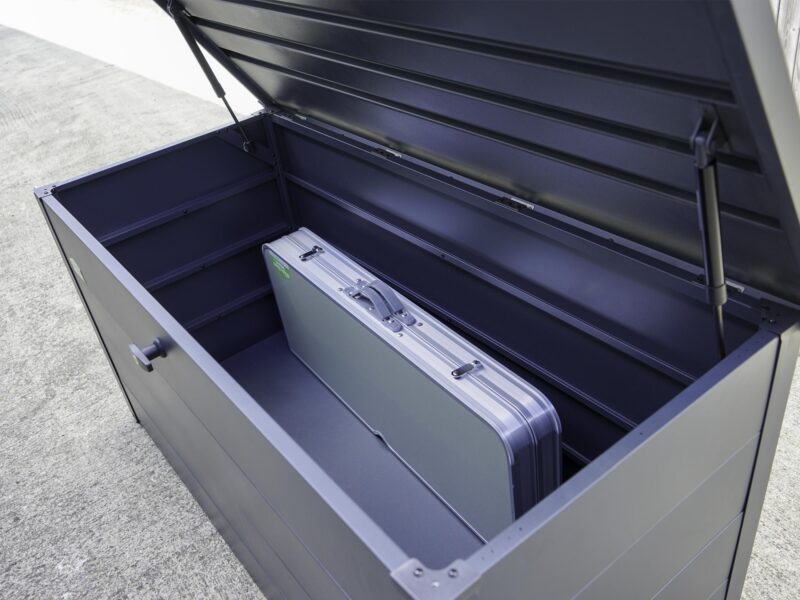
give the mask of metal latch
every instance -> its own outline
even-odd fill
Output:
[[[401,159],[404,156],[399,152],[387,147],[377,147],[373,149],[373,153],[374,153],[387,158]]]
[[[535,211],[535,204],[531,202],[514,197],[508,196],[504,196],[495,200],[496,203],[522,213],[529,213]]]
[[[324,252],[323,248],[317,245],[314,245],[311,250],[299,255],[300,260],[304,262],[307,261]]]
[[[473,361],[466,363],[455,369],[451,372],[451,376],[456,379],[460,379],[466,375],[483,367],[482,363],[478,360],[473,360]]]

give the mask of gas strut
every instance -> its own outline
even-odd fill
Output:
[[[719,351],[721,356],[725,358],[726,352],[724,333],[723,306],[727,300],[727,293],[724,270],[719,210],[718,188],[716,162],[717,143],[716,138],[718,131],[719,121],[715,118],[709,126],[705,119],[700,120],[692,136],[691,145],[693,152],[697,186],[696,191],[699,227],[702,241],[707,297],[713,311]]]
[[[243,141],[243,149],[249,153],[253,150],[253,143],[248,137],[226,98],[225,91],[208,63],[190,29],[190,20],[184,8],[172,0],[168,0],[166,7],[167,12],[172,16],[177,26],[200,66],[218,98],[223,102],[239,131]]]

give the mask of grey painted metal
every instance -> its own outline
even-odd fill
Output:
[[[451,567],[431,568],[399,549],[337,486],[228,374],[181,327],[53,196],[43,194],[44,205],[56,226],[55,234],[97,295],[97,304],[87,307],[103,331],[134,331],[111,356],[123,379],[149,377],[127,358],[127,343],[145,344],[162,335],[177,343],[167,349],[167,357],[153,362],[158,390],[143,400],[156,414],[143,421],[181,472],[192,461],[167,444],[184,444],[183,436],[200,440],[214,451],[192,469],[212,478],[206,470],[220,451],[234,461],[225,471],[242,473],[266,503],[259,515],[266,529],[246,547],[233,523],[243,523],[239,501],[211,502],[194,475],[185,479],[266,592],[300,598],[314,588],[316,597],[330,597],[328,576],[353,597],[474,597],[514,597],[534,585],[569,598],[611,565],[622,581],[643,581],[623,565],[661,541],[689,561],[690,549],[679,550],[658,533],[658,523],[690,528],[693,520],[710,538],[715,534],[699,526],[706,519],[703,497],[716,489],[743,489],[748,478],[731,475],[731,485],[720,483],[743,457],[759,430],[768,386],[772,383],[775,352],[794,357],[793,349],[774,340],[792,318],[791,311],[768,326],[777,332],[761,331],[654,415],[479,551],[453,564],[459,576],[448,576]],[[169,418],[156,407],[172,394],[190,411]],[[549,543],[547,551],[535,549],[543,540],[579,534],[581,539],[567,548]],[[178,427],[174,421],[203,423],[188,433],[161,434],[154,427]],[[342,548],[359,561],[358,568],[341,565]],[[296,189],[290,194],[302,220],[308,217]],[[784,388],[773,386],[775,406],[785,401]],[[287,485],[269,486],[264,469]],[[739,553],[750,554],[747,540],[739,543]],[[75,195],[87,190],[76,183],[71,186]],[[246,484],[233,485],[245,498]],[[758,497],[758,486],[751,486],[752,501]],[[309,528],[309,515],[322,515]],[[718,431],[718,439],[712,440],[704,433]],[[330,548],[331,554],[316,551],[320,546]],[[689,545],[701,545],[700,534]],[[170,154],[166,149],[150,161]],[[169,382],[171,392],[158,381]],[[180,148],[192,152],[191,143]],[[527,579],[531,570],[537,582]]]
[[[728,588],[728,582],[727,580],[722,584],[711,594],[707,600],[724,600],[726,591]]]
[[[388,577],[388,565],[401,564],[405,558],[399,549],[208,354],[76,220],[51,197],[42,198],[62,247],[68,256],[74,257],[98,302],[89,309],[96,315],[100,306],[114,313],[110,318],[134,343],[158,337],[166,341],[167,356],[154,365],[159,389],[151,393],[168,407],[175,387],[197,420],[191,429],[164,434],[173,443],[198,444],[178,453],[194,474],[205,473],[208,481],[224,493],[227,487],[217,480],[213,460],[227,464],[218,471],[235,472],[235,464],[246,474],[234,487],[244,495],[244,484],[255,486],[263,504],[258,512],[245,511],[244,496],[229,496],[219,505],[230,521],[237,517],[251,528],[262,525],[271,544],[279,546],[281,559],[296,578],[302,575],[304,587],[322,589],[334,582],[353,597],[396,597],[400,590]],[[123,362],[140,372],[128,357],[126,347],[112,359],[119,369]],[[172,427],[187,427],[188,412],[170,420]],[[242,539],[248,532],[243,525],[234,532]],[[204,452],[191,463],[191,457],[200,450]],[[250,553],[257,552],[253,545],[247,544]],[[135,380],[123,377],[126,386]],[[315,597],[328,597],[323,592]]]
[[[479,590],[489,598],[526,598],[528,590],[535,589],[545,598],[572,598],[674,509],[760,431],[760,420],[767,402],[779,348],[776,336],[768,332],[760,332],[618,443],[572,478],[507,530],[467,561],[484,571]],[[698,521],[707,518],[706,514],[693,512],[693,518]],[[706,435],[711,427],[716,435]]]
[[[130,398],[129,393],[123,384],[118,371],[109,353],[107,345],[92,313],[87,304],[86,299],[79,284],[79,279],[83,279],[79,269],[73,268],[60,243],[56,243],[58,250],[63,260],[72,282],[90,321],[113,373],[128,407],[136,421],[141,422],[139,417]],[[34,195],[38,202],[46,223],[54,239],[58,239],[43,203],[43,199],[49,195],[53,186],[45,186],[34,189]]]
[[[246,155],[229,127],[37,192],[77,288],[132,407],[266,594],[293,598],[522,598],[534,591],[545,598],[606,597],[629,591],[637,597],[738,598],[750,553],[798,347],[797,314],[786,303],[800,300],[798,201],[800,197],[800,127],[767,2],[590,3],[577,19],[569,3],[468,3],[455,21],[448,3],[384,3],[248,0],[188,0],[193,35],[270,108],[241,123],[260,152]],[[564,464],[570,479],[481,548],[454,542],[424,556],[413,549],[425,536],[387,534],[390,509],[364,509],[365,491],[342,489],[346,467],[313,461],[323,442],[299,442],[268,413],[280,391],[262,378],[256,400],[224,367],[244,359],[243,381],[258,372],[240,353],[280,334],[282,324],[260,262],[259,245],[305,224],[545,392],[560,412],[564,428]],[[721,221],[730,300],[725,306],[727,358],[717,363],[704,305],[688,134],[709,107],[718,112],[727,139],[719,158]],[[166,352],[147,374],[131,362],[127,345],[145,346],[164,339]],[[540,337],[560,342],[537,354]],[[447,528],[448,523],[425,510],[430,523]]]
[[[560,422],[551,404],[541,392],[400,295],[400,312],[387,308],[385,319],[376,319],[377,307],[364,308],[346,293],[360,282],[371,282],[376,278],[324,240],[304,228],[265,245],[265,257],[291,349],[430,486],[485,539],[493,536],[557,486],[560,479]],[[482,365],[473,374],[458,378],[451,373],[465,363]],[[397,329],[386,328],[384,321],[396,322]]]
[[[800,138],[800,118],[792,102],[771,10],[766,2],[654,2],[624,6],[610,0],[582,8],[579,20],[569,3],[473,2],[461,6],[458,20],[447,20],[448,2],[429,2],[412,10],[373,3],[280,2],[248,0],[220,3],[209,0],[187,0],[186,7],[210,44],[279,105],[343,126],[401,153],[416,156],[493,185],[536,206],[543,205],[696,264],[701,264],[688,139],[697,120],[711,105],[718,110],[726,138],[719,173],[723,233],[728,274],[742,282],[797,301],[800,297],[800,228],[792,195],[799,178],[779,166],[797,161],[797,150],[765,133],[765,117],[778,122],[784,138]],[[781,77],[779,93],[764,85],[740,39],[757,36]],[[768,92],[782,99],[766,110]],[[649,30],[647,40],[629,32]],[[750,4],[746,18],[738,5]]]
[[[268,598],[293,597],[303,598],[304,593],[297,583],[293,580],[273,549],[264,544],[258,548],[259,554],[258,559],[234,531],[224,513],[211,499],[164,435],[134,397],[132,402],[140,409],[142,425],[173,468],[178,474],[211,521],[256,583]],[[266,570],[262,565],[264,561],[271,566]]]
[[[290,351],[285,335],[281,332],[227,359],[223,365],[264,409],[353,500],[410,556],[415,556],[431,567],[443,568],[457,558],[463,558],[473,553],[482,544],[477,536],[468,528],[356,417]]]
[[[706,295],[701,279],[703,268],[665,254],[652,248],[618,236],[559,212],[537,205],[533,209],[516,206],[501,190],[408,155],[388,155],[385,148],[341,129],[313,118],[291,114],[275,113],[271,116],[278,127],[278,132],[289,130],[343,153],[357,156],[361,162],[378,166],[383,170],[445,195],[456,197],[463,203],[481,208],[488,213],[512,220],[520,226],[537,232],[534,222],[548,223],[552,228],[547,235],[570,247],[572,239],[578,238],[610,256],[619,256],[655,269],[668,276],[661,285],[700,299]],[[740,304],[746,306],[754,301],[754,291],[729,281],[731,295],[727,308],[735,307],[737,316],[742,316]],[[287,171],[286,178],[297,185],[303,185],[303,179]],[[292,147],[284,133],[282,143],[284,153],[291,153]],[[771,298],[768,293],[758,290],[758,298]],[[694,284],[686,290],[686,282]]]
[[[771,467],[775,454],[793,375],[797,362],[797,354],[800,347],[800,330],[796,326],[780,331],[781,350],[774,377],[768,406],[764,415],[760,442],[744,511],[744,518],[738,542],[735,559],[729,576],[730,584],[726,597],[731,600],[738,599],[741,595],[769,478]],[[776,319],[782,318],[777,314]]]
[[[92,309],[110,343],[112,355],[118,365],[144,424],[193,493],[234,549],[244,552],[244,557],[256,557],[254,576],[267,582],[271,580],[292,597],[305,598],[310,597],[297,582],[276,569],[276,561],[283,562],[287,549],[282,550],[284,558],[279,558],[271,545],[282,538],[270,522],[276,520],[270,506],[263,501],[251,483],[242,473],[163,377],[156,372],[144,377],[138,374],[135,365],[125,359],[125,341],[130,339],[92,294],[87,291]],[[312,593],[341,597],[331,584],[310,583],[307,579],[305,584]],[[312,573],[315,565],[312,563],[304,566]],[[269,578],[262,576],[266,569],[271,573]],[[230,510],[234,505],[239,510]]]
[[[701,552],[707,543],[741,517],[741,511],[746,501],[748,476],[752,469],[759,437],[755,435],[712,474],[627,549],[574,597],[583,600],[616,600],[622,598],[651,598],[669,583],[685,566],[687,559]]]
[[[721,584],[725,582],[731,555],[736,544],[737,533],[741,525],[741,517],[734,520],[722,531],[679,573],[655,596],[653,600],[681,600],[694,597],[702,598],[715,592]]]
[[[623,253],[615,240],[579,234],[569,225],[539,211],[521,213],[497,202],[502,194],[497,188],[477,187],[475,181],[431,173],[427,166],[405,158],[389,160],[377,154],[374,144],[367,146],[329,126],[308,120],[302,125],[278,118],[280,139],[286,162],[286,177],[295,191],[295,204],[302,205],[308,192],[353,213],[471,274],[485,280],[543,312],[548,313],[586,333],[597,343],[604,343],[684,385],[718,360],[704,292],[697,279],[699,271],[673,269],[663,256],[644,265],[641,252]],[[729,335],[734,346],[751,333],[739,320],[752,318],[752,298],[735,293],[730,301],[750,305],[744,314],[728,315]],[[480,247],[487,237],[504,241],[505,256],[488,244],[480,256],[470,255],[469,249]],[[661,336],[647,325],[668,314],[675,327]],[[447,234],[452,223],[481,223],[480,228],[465,227],[458,238]],[[635,307],[615,300],[623,290],[642,299]],[[425,218],[433,202],[439,205],[436,219]],[[341,247],[348,248],[354,241],[341,242],[325,233]],[[571,264],[570,269],[552,269],[551,264]],[[592,286],[584,285],[589,272],[594,273]],[[336,175],[342,171],[354,174],[346,179]],[[526,260],[526,256],[541,256],[543,260]],[[329,168],[313,168],[320,163]]]

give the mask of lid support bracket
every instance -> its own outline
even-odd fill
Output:
[[[190,29],[189,15],[181,5],[173,0],[168,0],[166,8],[168,13],[172,16],[178,28],[217,96],[222,101],[239,131],[243,141],[242,147],[247,152],[252,152],[255,144],[250,140],[227,100],[225,91],[202,52]]]
[[[691,138],[691,145],[694,155],[694,164],[696,176],[696,192],[699,226],[702,243],[707,297],[713,311],[718,347],[721,357],[725,357],[726,353],[724,333],[723,306],[727,300],[727,294],[723,258],[720,220],[716,154],[718,140],[719,122],[716,117],[710,122],[704,118],[700,119]]]

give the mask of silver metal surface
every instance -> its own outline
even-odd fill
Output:
[[[533,455],[545,445],[558,445],[560,425],[555,411],[543,394],[393,290],[390,305],[403,313],[404,325],[386,305],[380,311],[353,300],[354,290],[367,291],[375,277],[309,231],[302,229],[265,246],[265,254],[287,337],[294,353],[304,362],[454,510],[481,535],[489,539],[513,521],[526,501],[541,499],[559,483],[560,461],[537,461]],[[314,248],[320,247],[311,262],[301,258]]]

